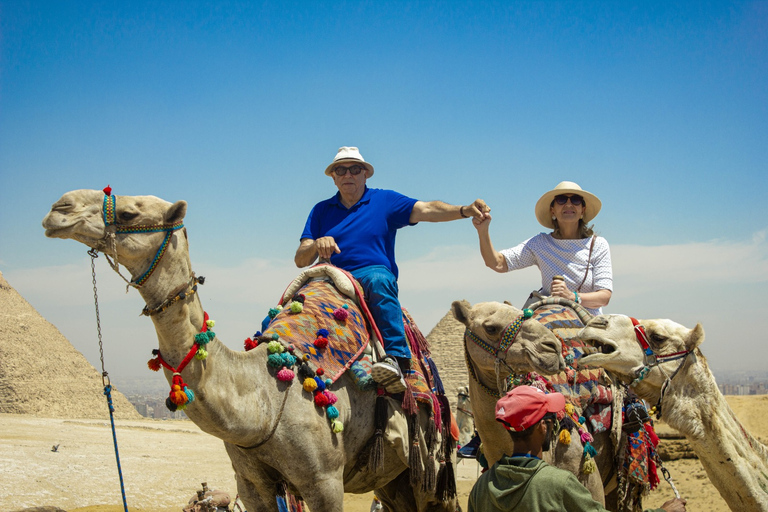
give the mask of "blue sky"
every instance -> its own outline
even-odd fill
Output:
[[[45,239],[40,223],[52,203],[68,190],[111,186],[118,195],[151,195],[189,202],[187,220],[196,270],[210,279],[201,292],[205,307],[218,322],[217,333],[230,347],[239,348],[296,273],[292,260],[309,208],[336,190],[322,171],[341,145],[356,145],[377,170],[369,186],[395,189],[414,198],[466,204],[481,196],[493,208],[491,232],[497,249],[512,246],[542,230],[532,213],[537,197],[563,179],[575,181],[604,201],[594,226],[612,244],[615,296],[605,312],[671,318],[690,327],[701,321],[708,335],[703,350],[714,370],[765,368],[768,324],[761,305],[768,274],[766,231],[768,175],[768,2],[140,2],[0,1],[0,269],[8,281],[94,363],[98,363],[88,256],[77,242]],[[539,283],[536,270],[499,275],[483,266],[469,221],[408,227],[398,234],[401,298],[426,333],[457,299],[521,301]],[[98,263],[107,368],[114,377],[146,377],[144,362],[156,343],[150,322],[137,316],[143,303],[135,291],[128,295],[102,259]]]

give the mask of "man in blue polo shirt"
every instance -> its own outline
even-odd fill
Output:
[[[398,270],[395,260],[395,237],[398,229],[423,221],[440,222],[475,217],[481,221],[491,210],[480,198],[467,206],[457,206],[438,201],[422,202],[390,190],[367,188],[366,182],[374,173],[373,165],[365,161],[356,147],[341,147],[333,161],[326,169],[325,174],[332,177],[339,191],[336,195],[315,205],[308,217],[295,258],[297,267],[306,267],[320,257],[349,272],[360,282],[373,317],[382,335],[382,340],[387,357],[373,366],[372,377],[390,393],[401,393],[406,387],[402,370],[408,368],[411,355],[405,336],[397,284]]]

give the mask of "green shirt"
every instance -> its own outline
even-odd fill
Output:
[[[605,508],[593,499],[589,492],[572,473],[552,466],[537,458],[504,456],[489,470],[480,476],[469,495],[468,508],[469,512],[552,512],[556,511],[571,512],[606,512]]]

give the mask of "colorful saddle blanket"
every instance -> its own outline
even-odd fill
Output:
[[[552,376],[548,379],[555,391],[562,393],[570,403],[582,410],[582,414],[591,424],[593,434],[611,429],[613,393],[610,380],[601,368],[578,369],[578,359],[583,353],[584,343],[574,338],[584,326],[576,311],[564,305],[551,304],[539,307],[535,310],[533,318],[545,326],[559,338],[563,345],[563,353],[567,367],[564,371]]]
[[[316,368],[323,368],[325,377],[335,382],[346,371],[351,368],[356,382],[363,388],[375,389],[375,385],[370,385],[371,356],[364,354],[371,339],[368,328],[374,321],[367,317],[367,308],[361,309],[348,293],[341,293],[330,277],[314,277],[299,287],[292,287],[290,291],[295,291],[292,297],[284,295],[281,301],[284,307],[271,320],[261,336],[268,338],[276,334],[281,341],[292,344],[298,356],[308,355],[310,364]],[[417,401],[439,407],[433,395],[443,390],[426,341],[407,311],[403,308],[403,318],[406,334],[412,351],[411,369],[404,375]],[[317,345],[318,331],[326,330],[327,346]],[[301,307],[292,307],[292,298],[299,298],[303,303]],[[333,269],[333,279],[338,279],[338,269]],[[353,281],[353,286],[359,291],[359,284]]]

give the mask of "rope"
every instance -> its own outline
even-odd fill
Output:
[[[100,320],[96,280],[95,265],[95,260],[98,256],[98,252],[94,249],[90,249],[88,253],[91,257],[92,280],[94,296],[99,349],[102,372],[102,381],[109,411],[113,441],[120,484],[124,511],[128,512],[128,509],[123,478],[120,461],[114,419],[114,408],[111,393],[112,388],[107,371],[105,370],[103,348]]]

